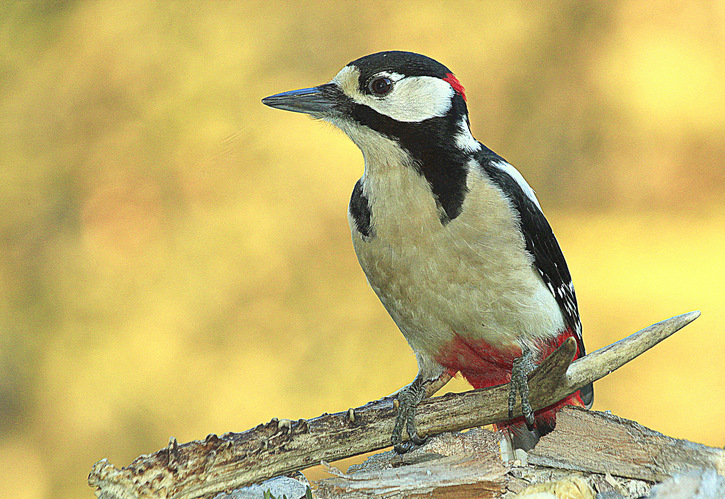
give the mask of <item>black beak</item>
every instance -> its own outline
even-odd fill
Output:
[[[335,107],[342,101],[343,95],[336,84],[329,83],[316,87],[290,91],[270,96],[262,99],[262,103],[268,106],[279,109],[309,114],[317,117],[328,116],[333,113]]]

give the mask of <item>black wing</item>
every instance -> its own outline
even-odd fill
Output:
[[[484,147],[481,163],[486,174],[509,198],[520,217],[521,229],[525,239],[526,249],[533,255],[535,267],[554,297],[563,315],[565,323],[573,332],[578,345],[579,357],[586,354],[582,336],[582,329],[574,286],[564,256],[549,224],[536,201],[526,193],[517,180],[496,163],[505,161]],[[593,385],[589,384],[580,389],[580,395],[585,406],[589,409],[593,402]]]
[[[519,183],[507,171],[496,164],[505,161],[489,151],[484,151],[487,153],[481,163],[486,174],[510,199],[514,208],[518,212],[527,250],[533,255],[534,265],[554,297],[563,315],[565,323],[575,334],[581,355],[585,354],[582,336],[582,328],[578,310],[577,300],[569,270],[559,245],[548,222],[535,200],[527,194]]]

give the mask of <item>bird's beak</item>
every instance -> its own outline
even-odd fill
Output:
[[[343,95],[337,84],[329,83],[316,87],[290,91],[270,96],[262,99],[262,103],[266,105],[274,108],[296,112],[304,113],[319,117],[328,116],[333,113],[336,106],[341,102]]]

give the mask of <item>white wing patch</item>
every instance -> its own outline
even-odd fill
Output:
[[[469,152],[478,152],[481,148],[481,144],[472,136],[466,117],[464,116],[459,123],[459,132],[455,135],[456,146],[462,150]]]
[[[332,82],[337,84],[347,96],[357,103],[365,105],[382,114],[401,122],[418,122],[435,117],[445,116],[452,104],[452,98],[455,92],[449,83],[439,78],[428,76],[405,77],[397,73],[385,72],[378,73],[375,77],[384,76],[393,81],[393,88],[389,94],[379,97],[363,93],[359,88],[359,70],[353,66],[346,66],[333,78]]]
[[[504,161],[494,162],[494,165],[507,173],[518,183],[525,195],[532,200],[541,211],[541,207],[536,196],[534,191],[521,174],[514,166]]]

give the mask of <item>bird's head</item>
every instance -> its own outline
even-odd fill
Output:
[[[328,83],[316,87],[280,93],[263,99],[262,103],[275,108],[303,113],[331,122],[345,132],[360,148],[367,159],[381,147],[382,139],[392,140],[418,162],[425,162],[426,156],[435,153],[440,148],[478,149],[478,145],[470,133],[464,88],[450,70],[431,58],[410,52],[388,51],[365,56],[348,64]]]
[[[307,114],[330,122],[344,131],[361,150],[365,159],[366,174],[375,177],[378,173],[414,170],[426,179],[440,211],[440,219],[444,224],[460,215],[467,188],[467,178],[470,161],[477,153],[489,151],[471,136],[464,89],[452,72],[436,61],[425,56],[408,52],[390,51],[365,56],[348,64],[328,83],[316,87],[277,94],[263,99],[263,103],[272,107]]]

